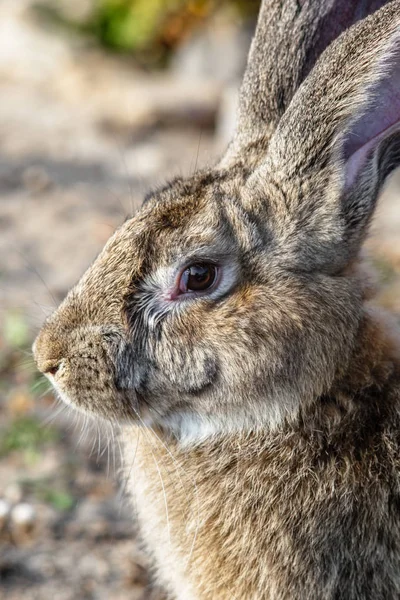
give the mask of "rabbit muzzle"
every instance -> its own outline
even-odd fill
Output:
[[[124,378],[118,378],[119,371],[116,367],[116,360],[124,354],[127,356],[131,353],[121,350],[127,346],[121,333],[109,327],[89,325],[68,329],[60,327],[59,320],[53,318],[47,322],[38,336],[34,345],[34,355],[39,370],[48,377],[56,391],[64,402],[85,413],[93,413],[109,420],[119,420],[133,417],[137,409],[135,405],[136,397],[133,389],[128,390],[126,384],[135,378],[127,373],[127,362],[124,363]]]

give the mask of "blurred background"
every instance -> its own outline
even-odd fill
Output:
[[[136,541],[135,526],[117,475],[119,456],[97,430],[82,431],[82,425],[56,406],[47,385],[35,370],[29,348],[41,323],[89,265],[114,229],[137,209],[145,192],[176,174],[186,174],[208,164],[224,151],[233,128],[237,95],[259,4],[258,0],[0,0],[0,599],[75,600],[85,599],[138,600],[163,597],[149,585],[145,557]],[[396,173],[383,195],[367,249],[382,281],[378,302],[400,315],[400,175]]]

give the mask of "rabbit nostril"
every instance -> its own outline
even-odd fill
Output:
[[[59,370],[60,364],[54,364],[50,365],[43,371],[45,374],[56,375],[57,371]]]

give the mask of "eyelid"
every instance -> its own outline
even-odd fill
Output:
[[[206,255],[202,256],[196,255],[190,256],[192,257],[187,257],[185,261],[181,263],[178,270],[181,272],[195,264],[204,264],[202,263],[210,264],[216,267],[220,266],[223,262],[219,256],[219,258],[211,257]]]
[[[208,245],[203,247],[198,247],[191,252],[190,250],[183,256],[176,256],[176,264],[179,264],[179,268],[183,268],[185,264],[191,264],[195,262],[209,262],[217,265],[232,261],[232,253],[225,250],[227,249],[222,247],[220,248],[216,247],[211,249]]]

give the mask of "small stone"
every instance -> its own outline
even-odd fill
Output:
[[[11,527],[12,537],[15,543],[23,543],[30,540],[35,526],[36,518],[36,512],[33,506],[27,503],[20,503],[13,507],[10,517],[11,519]]]
[[[4,529],[7,523],[9,515],[11,510],[11,506],[9,502],[8,501],[4,499],[0,499],[0,530]]]
[[[35,510],[33,506],[27,503],[19,503],[12,509],[11,516],[13,523],[23,526],[33,524],[36,518],[36,514]]]

